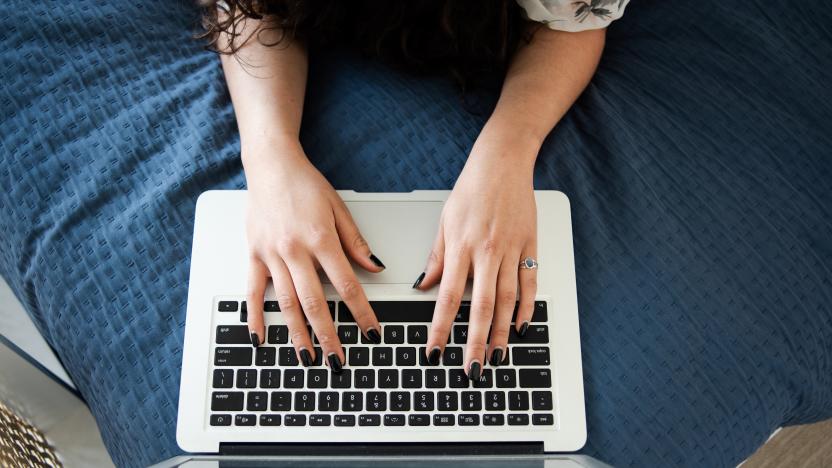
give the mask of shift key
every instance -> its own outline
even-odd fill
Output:
[[[216,347],[215,354],[214,365],[219,366],[250,366],[252,363],[252,347]]]

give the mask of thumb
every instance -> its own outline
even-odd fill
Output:
[[[380,259],[373,254],[368,244],[361,234],[346,206],[339,198],[339,202],[333,207],[336,227],[343,250],[348,256],[364,269],[371,272],[380,272],[384,270],[385,266]]]
[[[413,286],[414,289],[424,290],[428,289],[438,283],[442,275],[444,264],[444,252],[445,248],[444,239],[444,232],[442,223],[440,221],[436,239],[429,255],[427,264],[425,270],[416,280]]]

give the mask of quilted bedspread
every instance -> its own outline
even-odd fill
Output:
[[[832,10],[821,0],[789,2],[694,0],[639,0],[609,30],[608,45],[596,78],[544,144],[535,173],[536,188],[562,190],[572,203],[589,437],[584,452],[617,466],[734,466],[755,450],[776,427],[832,417],[832,15]],[[145,465],[180,453],[174,439],[194,202],[203,190],[245,188],[235,121],[217,57],[192,38],[199,13],[188,1],[77,0],[72,2],[8,0],[0,3],[0,186],[0,270],[64,364],[95,415],[112,458],[121,466]],[[313,54],[302,139],[308,154],[337,188],[376,191],[450,189],[488,112],[473,112],[448,80],[404,75],[342,51]],[[485,110],[495,101],[493,90],[466,97]]]

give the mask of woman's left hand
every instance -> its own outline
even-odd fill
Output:
[[[503,362],[519,287],[519,305],[515,328],[521,334],[532,315],[536,288],[536,269],[519,269],[520,261],[527,257],[536,258],[537,217],[533,186],[533,167],[537,148],[533,148],[534,154],[517,154],[523,151],[498,139],[484,139],[481,134],[443,209],[437,236],[425,271],[413,287],[426,290],[441,280],[426,350],[428,364],[437,364],[443,352],[460,306],[468,277],[474,276],[464,364],[464,369],[471,380],[479,380],[486,360],[495,366]]]

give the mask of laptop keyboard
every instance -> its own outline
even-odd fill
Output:
[[[554,379],[551,374],[547,302],[537,301],[526,335],[522,338],[517,335],[512,324],[505,361],[497,367],[486,364],[479,381],[471,382],[462,369],[470,303],[462,303],[440,363],[430,367],[425,356],[425,346],[435,303],[428,301],[370,301],[382,328],[382,344],[372,345],[364,338],[344,302],[328,302],[347,360],[341,374],[334,374],[323,364],[321,348],[315,347],[315,362],[308,369],[300,366],[276,301],[265,301],[266,342],[256,349],[251,346],[246,320],[246,302],[238,300],[221,300],[216,302],[210,383],[209,426],[314,426],[318,427],[405,426],[435,427],[462,426],[556,426]]]

